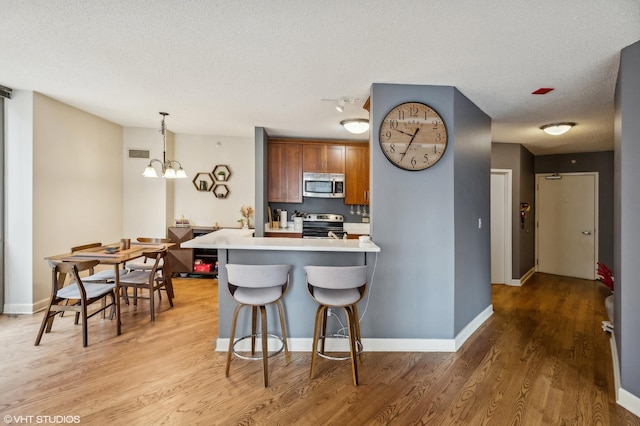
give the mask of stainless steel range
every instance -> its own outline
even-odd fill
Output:
[[[336,214],[316,214],[306,214],[303,218],[303,225],[302,238],[336,238],[340,239],[345,237],[346,233],[343,226],[344,218],[342,215]]]

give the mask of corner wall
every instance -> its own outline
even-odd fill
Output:
[[[452,339],[474,319],[490,309],[490,236],[489,232],[490,150],[490,119],[453,87],[385,84],[373,84],[371,92],[371,238],[381,247],[368,310],[375,312],[362,323],[363,336],[381,338]],[[386,158],[379,147],[379,128],[387,112],[397,104],[411,101],[425,102],[440,113],[450,133],[447,150],[441,160],[431,168],[418,172],[405,171],[393,166]],[[478,218],[482,218],[486,228],[477,229]]]
[[[67,252],[72,246],[95,241],[107,242],[119,240],[122,230],[122,164],[121,160],[122,130],[120,126],[37,93],[25,91],[14,91],[14,98],[8,106],[8,123],[6,186],[7,190],[6,223],[7,227],[5,257],[6,266],[5,313],[31,313],[43,306],[51,295],[50,271],[44,258],[49,255]]]
[[[640,251],[640,223],[637,218],[640,207],[640,192],[637,187],[640,180],[640,168],[637,164],[640,160],[640,121],[637,113],[640,109],[640,41],[622,50],[615,99],[616,110],[614,150],[614,245],[615,307],[614,322],[617,348],[619,356],[621,387],[619,394],[619,403],[624,406],[634,404],[633,411],[640,416],[640,336],[640,325],[638,310],[640,303],[640,263],[637,258]]]

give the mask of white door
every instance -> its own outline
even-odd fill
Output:
[[[511,281],[511,264],[512,260],[511,245],[511,238],[512,234],[511,229],[511,199],[511,170],[492,169],[491,173],[490,202],[490,209],[491,218],[490,222],[491,230],[491,283],[496,284],[509,284]]]
[[[537,271],[547,273],[593,280],[595,276],[597,253],[597,235],[596,231],[597,215],[597,173],[587,173],[583,174],[563,174],[556,176],[536,175],[536,196],[537,200],[536,211],[537,218],[536,239]]]

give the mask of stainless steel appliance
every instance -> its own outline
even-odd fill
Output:
[[[347,237],[343,227],[344,217],[338,214],[306,214],[303,218],[303,223],[302,238],[336,238],[341,239]]]
[[[344,185],[344,174],[338,173],[317,173],[303,172],[303,196],[307,197],[330,198],[345,198]]]

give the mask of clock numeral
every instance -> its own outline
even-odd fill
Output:
[[[432,125],[433,123],[433,130],[436,130],[438,128],[439,124],[440,123],[436,120],[433,120]]]
[[[390,129],[397,129],[398,127],[398,121],[396,120],[389,120],[389,125]]]
[[[404,120],[405,116],[405,111],[403,110],[398,110],[398,120]]]
[[[390,130],[387,130],[384,134],[384,135],[387,139],[387,140],[391,139],[392,135]]]
[[[427,154],[424,154],[424,163],[428,164],[429,162],[429,158]]]
[[[412,167],[415,167],[417,163],[417,161],[415,157],[412,157],[411,159],[411,163]]]
[[[418,113],[419,111],[417,107],[415,106],[410,106],[409,109],[409,113],[410,117],[418,117]]]
[[[394,144],[390,144],[389,147],[389,152],[391,153],[395,153],[396,151],[395,146]]]

